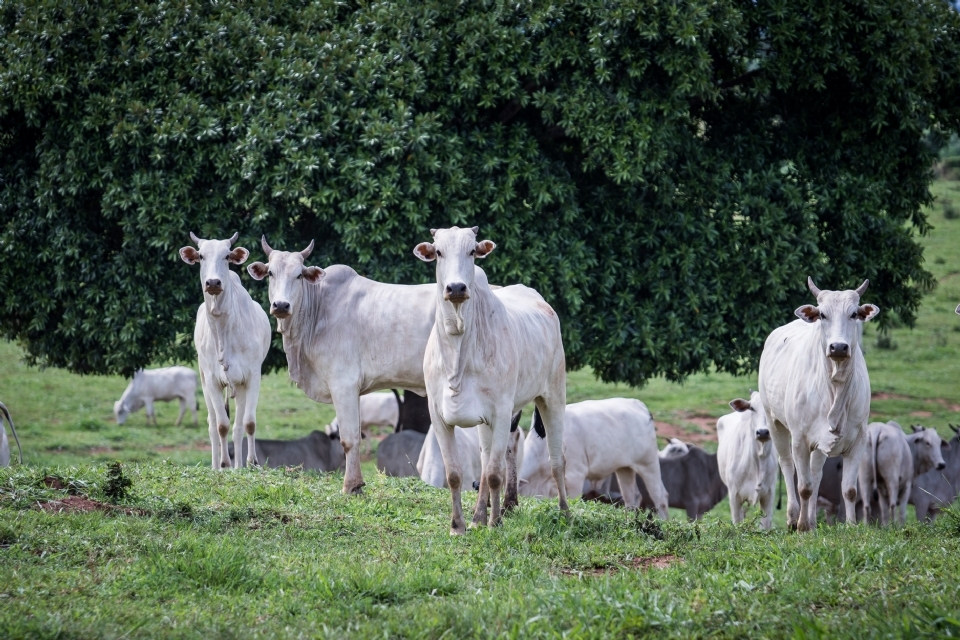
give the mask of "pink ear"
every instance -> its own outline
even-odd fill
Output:
[[[430,262],[436,259],[436,250],[433,244],[425,242],[416,245],[413,251],[414,255],[424,262]]]
[[[484,258],[492,252],[496,247],[495,243],[490,240],[483,240],[477,244],[475,256],[479,258]]]
[[[249,256],[249,251],[242,247],[235,247],[228,256],[227,259],[232,263],[237,265],[241,265],[246,261]]]
[[[256,280],[262,280],[268,275],[269,271],[268,266],[261,262],[255,262],[250,265],[248,265],[247,270],[250,276]]]
[[[312,284],[317,283],[325,274],[324,270],[318,267],[312,266],[303,268],[302,273],[303,278]]]
[[[817,307],[807,304],[809,305],[804,305],[795,310],[795,315],[806,322],[811,323],[815,322],[820,319],[820,313]]]
[[[859,307],[858,312],[859,319],[864,322],[868,321],[874,317],[879,313],[879,309],[877,306],[870,304],[864,304]]]
[[[193,247],[189,246],[185,246],[178,251],[182,260],[188,264],[192,265],[201,259],[199,252]]]
[[[732,400],[729,404],[735,411],[739,412],[743,412],[752,409],[749,401],[739,398]]]

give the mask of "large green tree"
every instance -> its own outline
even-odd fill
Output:
[[[38,0],[0,3],[0,332],[24,345],[31,361],[86,373],[124,372],[158,359],[192,357],[190,334],[201,292],[197,274],[176,257],[192,230],[202,237],[226,237],[237,231],[256,259],[262,232],[275,248],[299,248],[316,239],[315,264],[346,263],[376,280],[428,282],[434,273],[410,255],[431,227],[475,224],[501,247],[484,265],[494,283],[524,282],[537,288],[559,310],[570,367],[591,365],[603,378],[637,384],[660,373],[674,380],[711,367],[740,374],[754,368],[766,334],[809,298],[803,282],[809,272],[823,288],[848,287],[870,277],[869,299],[911,323],[924,288],[932,284],[916,237],[928,228],[922,212],[940,137],[960,129],[960,17],[942,0],[773,0],[456,2],[445,0],[375,2],[253,0],[240,2]],[[265,300],[265,287],[242,274],[250,291]],[[271,365],[285,362],[275,349]]]

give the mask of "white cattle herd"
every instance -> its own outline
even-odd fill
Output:
[[[870,423],[870,382],[861,347],[862,325],[880,313],[877,305],[861,303],[869,281],[854,290],[821,291],[809,277],[807,283],[818,304],[798,307],[796,320],[769,333],[759,365],[759,390],[729,403],[734,411],[717,420],[717,456],[673,438],[658,452],[654,421],[644,403],[622,397],[566,404],[566,366],[559,317],[538,292],[521,284],[493,287],[475,261],[489,256],[497,246],[490,240],[478,241],[478,228],[431,229],[432,241],[419,243],[412,251],[419,260],[436,263],[436,284],[411,286],[377,283],[340,264],[324,268],[306,265],[315,243],[300,251],[275,250],[262,238],[266,262],[252,262],[246,270],[257,281],[269,278],[269,307],[281,335],[291,380],[313,401],[333,404],[337,416],[323,434],[262,448],[290,460],[313,460],[314,468],[345,466],[343,493],[359,493],[363,485],[359,449],[360,435],[373,425],[397,426],[403,405],[398,394],[375,391],[403,389],[427,397],[431,424],[427,435],[399,432],[390,446],[382,446],[377,468],[398,475],[419,475],[427,484],[451,490],[450,534],[466,532],[460,496],[465,488],[479,489],[471,526],[496,525],[520,495],[557,498],[561,510],[568,511],[567,500],[583,495],[620,496],[626,509],[648,508],[667,519],[669,505],[683,508],[697,518],[729,492],[732,521],[744,521],[744,504],[761,508],[761,527],[771,529],[778,466],[786,480],[788,526],[802,531],[815,528],[818,502],[825,505],[823,491],[843,501],[846,522],[871,519],[903,523],[906,506],[922,488],[938,483],[923,478],[948,466],[942,452],[951,446],[931,429],[917,428],[909,436],[895,423]],[[215,469],[269,463],[257,459],[256,432],[260,371],[270,345],[270,320],[228,265],[242,265],[250,251],[233,245],[239,234],[227,240],[205,240],[189,234],[194,245],[179,249],[182,260],[199,265],[203,304],[198,308],[194,336]],[[156,425],[153,401],[180,400],[179,424],[189,407],[196,423],[196,374],[185,367],[138,371],[113,410],[118,424],[143,406]],[[528,434],[518,426],[521,408],[532,402],[536,406]],[[837,493],[833,462],[824,488],[825,460],[833,455],[842,471]],[[0,428],[0,466],[10,463],[5,429]],[[228,447],[229,396],[235,398],[232,447]],[[934,487],[939,500],[952,499],[958,487]],[[304,456],[293,450],[315,441],[318,452]],[[949,468],[941,473],[949,486],[957,472]],[[924,516],[937,505],[923,503]],[[960,459],[948,451],[950,464]]]

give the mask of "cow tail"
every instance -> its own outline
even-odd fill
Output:
[[[18,450],[18,459],[21,466],[23,465],[22,450],[15,427],[7,407],[0,401],[0,408],[11,428],[11,430],[16,442]],[[0,429],[3,429],[2,419],[0,419]]]
[[[224,392],[224,405],[228,420],[230,419],[230,405],[229,400],[231,396],[230,396],[225,387]]]
[[[533,428],[537,435],[542,439],[546,436],[544,424],[538,408],[534,407],[534,415]]]
[[[776,509],[780,510],[782,506],[783,480],[783,474],[781,469],[778,463],[778,472],[777,495],[777,500]]]
[[[877,465],[877,456],[881,435],[878,431],[876,439],[873,444],[872,461],[872,466],[873,476],[871,484],[869,488],[871,495],[863,497],[865,504],[869,505],[872,500],[872,492],[875,490],[878,484]]]
[[[510,431],[512,433],[517,431],[522,414],[522,410],[513,415],[511,422]]]
[[[397,423],[395,426],[395,433],[402,430],[404,405],[401,397],[397,389],[391,389],[391,390],[395,397],[398,405],[398,418]]]

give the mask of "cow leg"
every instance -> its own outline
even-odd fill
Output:
[[[624,508],[631,511],[639,509],[641,501],[641,496],[639,488],[636,481],[636,476],[640,471],[632,467],[623,467],[615,470],[614,475],[617,477],[619,486],[622,487],[621,494],[623,500]],[[608,483],[605,481],[600,481],[596,493],[600,496],[604,495],[604,485]],[[645,484],[647,478],[643,476]]]
[[[770,486],[763,489],[759,496],[759,505],[763,513],[761,520],[761,527],[768,531],[772,529],[772,520],[774,504],[774,488]]]
[[[864,436],[865,426],[861,431],[861,435],[847,454],[843,455],[843,464],[841,482],[841,488],[845,509],[845,522],[852,525],[857,523],[856,511],[857,495],[857,485],[860,463],[863,457],[867,455],[867,447],[868,439]],[[868,491],[862,497],[864,516],[864,521],[867,521],[867,514],[872,491]]]
[[[796,530],[799,519],[800,509],[797,488],[794,480],[796,467],[793,459],[791,442],[792,438],[790,432],[785,426],[778,422],[768,413],[768,424],[772,427],[771,432],[775,447],[778,453],[778,458],[787,493],[787,528]]]
[[[814,483],[812,468],[813,453],[809,449],[794,441],[792,451],[797,473],[797,489],[799,494],[800,512],[797,527],[798,531],[808,531],[817,528],[815,519],[811,520],[811,504],[815,505],[816,501],[819,482]],[[825,458],[821,451],[820,456],[820,466]]]
[[[899,525],[905,525],[907,506],[912,487],[912,480],[908,477],[902,487],[898,497],[898,505],[899,509],[898,516]]]
[[[659,517],[665,520],[669,520],[669,496],[663,484],[659,461],[654,451],[652,460],[648,461],[644,464],[635,466],[628,477],[622,477],[618,472],[617,477],[625,503],[627,495],[623,488],[628,486],[637,491],[638,508],[640,497],[635,475],[640,475],[643,480],[651,501],[657,510]]]
[[[333,395],[333,402],[339,426],[340,440],[344,451],[346,462],[343,489],[343,493],[348,495],[361,493],[364,483],[360,466],[360,451],[359,447],[361,438],[360,427],[359,398],[356,388],[347,390],[341,390]]]
[[[186,398],[178,398],[179,402],[179,414],[174,426],[177,427],[181,426],[182,420],[187,408]]]
[[[207,421],[208,423],[208,430],[211,446],[211,468],[215,470],[219,469],[219,437],[217,429],[217,422],[216,413],[211,403],[209,401],[206,392],[204,398],[208,413]]]
[[[729,495],[731,518],[732,523],[737,524],[744,520],[744,516],[743,501],[737,496],[733,495]]]
[[[245,466],[243,456],[242,443],[243,445],[243,419],[247,397],[247,388],[244,386],[235,388],[235,409],[234,422],[232,430],[232,437],[234,445],[234,451],[233,468],[238,469]],[[227,450],[226,437],[223,444],[225,452]]]
[[[212,455],[212,468],[217,469],[230,467],[230,463],[226,443],[226,437],[229,432],[229,418],[223,399],[223,391],[215,380],[206,377],[203,382],[203,391],[208,410]]]
[[[486,525],[488,518],[488,502],[490,502],[490,487],[487,481],[492,444],[492,430],[489,425],[481,424],[476,427],[481,450],[480,456],[481,460],[481,474],[477,499],[470,528]]]
[[[256,428],[256,414],[261,380],[258,372],[255,372],[245,387],[245,400],[242,413],[238,408],[238,418],[242,416],[243,420],[243,428],[247,438],[248,447],[247,466],[261,466],[256,451],[256,440],[255,436]]]
[[[558,504],[561,511],[568,512],[567,493],[568,487],[565,476],[565,462],[563,452],[563,442],[565,399],[565,387],[561,386],[555,398],[548,399],[542,396],[536,399],[535,404],[540,413],[545,431],[552,473],[558,489]],[[582,478],[578,485],[573,486],[582,492]]]
[[[861,457],[859,466],[858,479],[858,485],[859,495],[863,498],[863,515],[862,522],[869,523],[871,516],[871,500],[869,499],[872,495],[873,487],[877,484],[878,480],[875,476],[872,456],[874,451],[872,443],[869,452]]]
[[[152,399],[144,399],[145,411],[148,426],[152,421],[153,426],[157,426],[156,420],[154,412],[154,407]]]
[[[506,476],[505,463],[508,444],[511,435],[510,426],[512,402],[504,410],[498,411],[496,418],[488,428],[492,431],[492,441],[490,450],[483,473],[486,478],[485,484],[489,490],[491,502],[491,511],[487,526],[493,527],[501,525],[501,492],[503,488]],[[485,428],[488,425],[480,425]]]
[[[194,426],[198,426],[198,419],[197,415],[198,407],[198,403],[196,399],[195,392],[192,398],[192,410],[193,420]]]
[[[506,474],[507,476],[504,497],[503,512],[505,513],[519,506],[518,497],[518,466],[517,455],[520,439],[520,430],[509,433],[506,454]]]
[[[431,401],[429,405],[431,420],[445,466],[447,484],[451,492],[452,509],[450,535],[463,535],[466,530],[465,522],[463,517],[461,497],[462,481],[462,469],[456,445],[454,427],[443,423]]]

